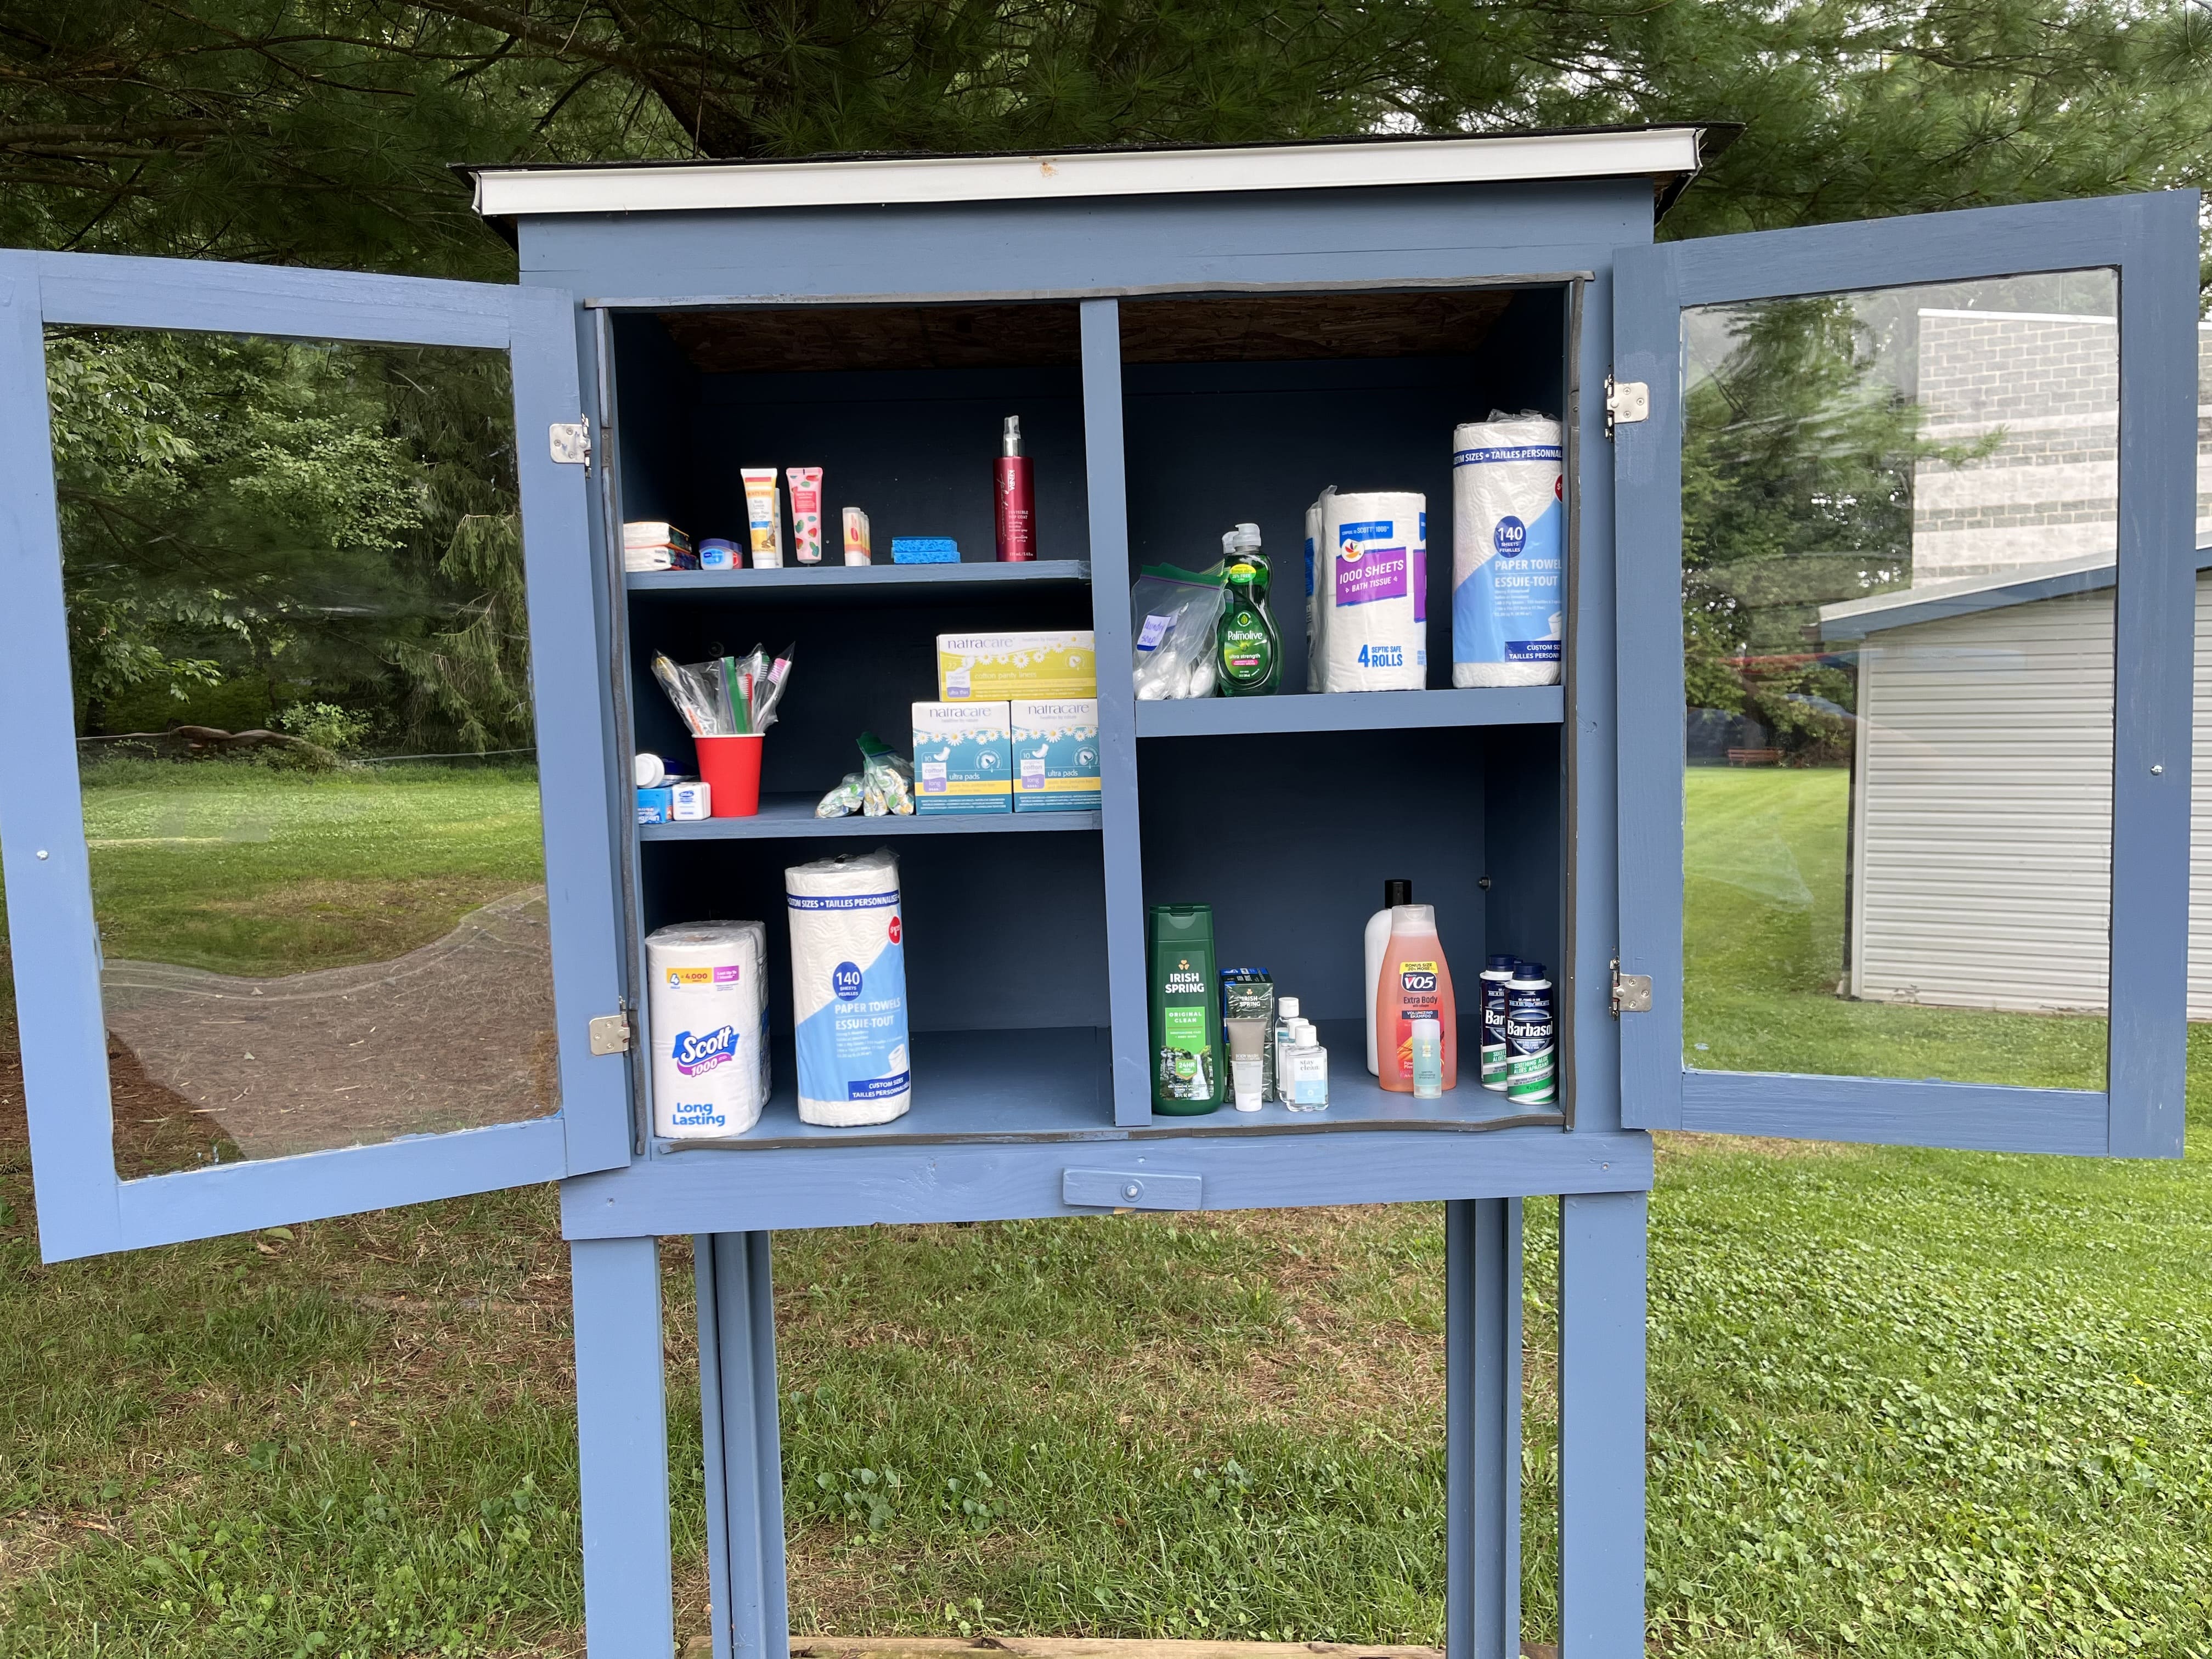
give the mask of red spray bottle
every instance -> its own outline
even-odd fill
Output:
[[[999,562],[1025,562],[1036,559],[1032,461],[1024,453],[1018,416],[1005,419],[1001,455],[995,463],[996,554]]]

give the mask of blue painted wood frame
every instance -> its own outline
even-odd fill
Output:
[[[1517,1197],[1448,1202],[1446,1208],[1447,1481],[1447,1628],[1444,1659],[1520,1659],[1521,1494],[1522,1337],[1522,1206]]]
[[[586,1635],[592,1656],[667,1656],[674,1649],[670,1490],[661,1291],[657,1238],[645,1237],[572,1243],[571,1253]]]
[[[1613,299],[1615,376],[1650,385],[1650,418],[1616,432],[1620,657],[1621,956],[1624,969],[1652,975],[1653,1009],[1621,1018],[1624,1121],[1628,1126],[1966,1148],[2179,1158],[2183,1137],[2193,621],[2198,194],[2172,191],[1743,234],[1618,250]],[[2049,1090],[1885,1079],[1811,1077],[1686,1070],[1682,1063],[1683,680],[1680,640],[1680,312],[1686,307],[1814,294],[2100,267],[2118,272],[2121,367],[2108,1091]]]
[[[1559,1573],[1560,1659],[1607,1659],[1644,1652],[1644,1533],[1646,1437],[1646,1267],[1648,1194],[1565,1195],[1560,1199],[1559,1250]]]
[[[699,1235],[695,1242],[714,1659],[783,1659],[789,1644],[770,1233]]]
[[[586,1022],[621,1006],[610,790],[598,680],[572,665],[598,661],[584,468],[554,462],[544,431],[581,414],[572,301],[547,289],[196,262],[6,252],[0,264],[0,612],[8,628],[0,657],[0,772],[10,784],[0,824],[42,1252],[51,1261],[544,1181],[623,1164],[630,1148],[623,1060],[589,1054]],[[43,345],[48,323],[471,347],[508,352],[512,366],[562,1099],[560,1115],[537,1121],[122,1182],[114,1170],[99,958],[81,805]]]

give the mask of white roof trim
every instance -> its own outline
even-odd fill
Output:
[[[1200,149],[1079,152],[1028,155],[530,169],[485,169],[475,174],[475,208],[485,216],[1056,199],[1108,196],[1355,187],[1692,173],[1698,167],[1699,130],[1686,126],[1644,131]]]

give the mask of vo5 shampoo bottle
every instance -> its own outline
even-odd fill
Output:
[[[1407,902],[1391,907],[1389,932],[1376,984],[1375,1018],[1379,1084],[1386,1090],[1410,1094],[1413,1091],[1413,1020],[1421,1015],[1436,1017],[1441,1027],[1443,1091],[1455,1087],[1458,1044],[1455,1001],[1449,972],[1437,929],[1433,905]]]

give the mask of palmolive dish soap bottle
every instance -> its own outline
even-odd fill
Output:
[[[1437,929],[1433,905],[1409,903],[1392,906],[1390,927],[1376,988],[1376,1022],[1378,1056],[1378,1082],[1386,1091],[1413,1092],[1413,1022],[1418,1017],[1434,1017],[1439,1023],[1442,1048],[1442,1090],[1455,1088],[1458,1041],[1455,1002],[1450,975]]]
[[[1224,696],[1268,695],[1277,690],[1280,675],[1280,639],[1267,605],[1269,573],[1256,524],[1240,524],[1223,537],[1224,606],[1217,630],[1215,671]]]

